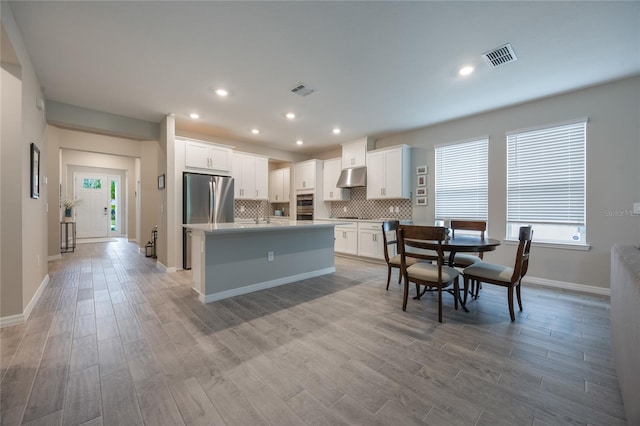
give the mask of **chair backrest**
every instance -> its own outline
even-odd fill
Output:
[[[382,223],[383,244],[384,252],[384,258],[388,264],[390,259],[388,246],[393,245],[398,245],[398,240],[397,233],[399,226],[399,220],[389,220]],[[387,232],[395,232],[395,237],[392,241],[387,239]],[[397,250],[399,251],[399,247]]]
[[[455,230],[465,230],[476,231],[480,232],[480,237],[484,239],[487,226],[486,221],[457,220],[451,220],[450,225],[452,237],[455,237]],[[480,252],[476,255],[481,259],[483,259],[483,252]]]
[[[487,225],[486,221],[457,220],[451,220],[450,225],[452,232],[452,236],[455,236],[455,230],[464,230],[477,231],[481,233],[481,237],[484,238]]]
[[[531,225],[519,227],[519,241],[513,275],[512,276],[512,283],[523,278],[527,272],[529,263],[529,259],[531,243],[532,242],[533,230]]]
[[[443,262],[442,242],[446,236],[446,232],[444,227],[428,226],[417,226],[401,225],[398,230],[398,247],[402,256],[403,269],[406,263],[406,257],[412,257],[425,260],[437,260],[439,268]],[[436,256],[432,254],[426,254],[415,251],[408,251],[407,248],[412,246],[405,240],[420,240],[433,242],[431,247],[425,248],[428,250],[435,250]]]

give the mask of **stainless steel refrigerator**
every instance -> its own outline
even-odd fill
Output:
[[[234,179],[230,177],[183,172],[183,223],[187,224],[204,223],[217,223],[234,222]],[[183,229],[183,269],[191,269],[191,232],[187,229]]]

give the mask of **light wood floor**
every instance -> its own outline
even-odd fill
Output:
[[[437,305],[429,294],[419,301],[409,300],[407,312],[401,310],[401,290],[394,272],[389,292],[385,291],[386,266],[337,258],[337,273],[203,306],[189,286],[190,273],[163,274],[129,242],[80,244],[74,253],[63,254],[63,260],[49,263],[51,280],[28,322],[0,330],[1,356],[1,425],[271,425],[566,425],[570,424],[623,425],[625,420],[610,347],[609,304],[606,298],[527,287],[523,289],[524,312],[518,312],[515,324],[509,320],[505,289],[485,285],[478,300],[469,302],[470,313],[454,310],[451,296],[445,295],[444,324],[437,323]]]

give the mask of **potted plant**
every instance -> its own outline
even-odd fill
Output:
[[[81,203],[80,199],[63,197],[61,200],[61,205],[64,209],[64,219],[67,223],[68,222],[72,221],[73,213],[73,208]]]

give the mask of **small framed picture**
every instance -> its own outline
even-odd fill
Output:
[[[163,175],[158,176],[158,189],[164,189],[165,187],[165,174],[161,174]]]
[[[31,192],[30,196],[35,199],[39,198],[40,188],[39,173],[40,175],[40,151],[34,143],[30,143],[30,192]]]
[[[418,175],[417,178],[417,185],[418,187],[422,187],[426,186],[426,175]]]
[[[425,197],[427,194],[427,188],[425,187],[420,187],[416,188],[416,196],[421,197]]]
[[[416,205],[419,206],[426,206],[428,205],[427,201],[427,197],[416,197]]]
[[[418,175],[427,174],[428,172],[428,166],[424,165],[422,166],[417,166],[416,170],[416,174]]]

